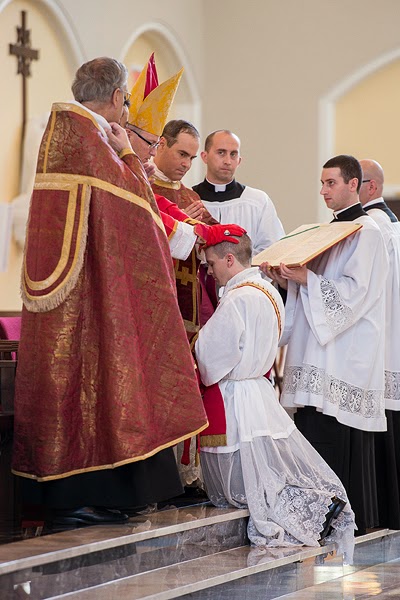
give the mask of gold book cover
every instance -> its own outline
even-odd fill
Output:
[[[312,224],[302,225],[283,238],[253,257],[252,262],[252,266],[258,266],[266,261],[273,267],[277,267],[282,263],[289,267],[302,266],[317,256],[355,232],[361,228],[362,224],[352,221],[337,221],[332,223]]]

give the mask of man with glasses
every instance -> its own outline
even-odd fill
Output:
[[[175,280],[165,231],[143,166],[131,147],[126,131],[118,124],[129,101],[126,67],[112,58],[99,58],[84,64],[77,72],[72,87],[76,102],[55,104],[40,147],[35,185],[31,203],[22,287],[24,304],[15,401],[15,426],[13,470],[25,484],[23,497],[33,504],[41,504],[51,511],[50,517],[58,527],[124,522],[127,518],[117,507],[137,507],[167,499],[183,491],[171,446],[205,428],[206,421],[189,347],[176,300]]]
[[[359,196],[363,208],[379,227],[384,238],[389,257],[389,273],[386,285],[385,350],[385,392],[384,396],[387,422],[387,432],[376,434],[375,439],[375,455],[378,487],[379,526],[394,529],[400,529],[400,353],[399,348],[400,328],[400,224],[397,218],[384,201],[383,197],[384,171],[379,163],[370,159],[365,159],[360,161],[363,173],[363,178]]]
[[[190,167],[199,149],[199,133],[191,123],[182,120],[166,123],[169,110],[183,70],[159,85],[153,53],[133,86],[127,127],[133,147],[145,164],[146,171],[152,182],[152,186],[160,210],[168,213],[181,222],[171,228],[165,227],[169,236],[172,256],[180,260],[175,260],[175,271],[178,302],[188,339],[192,346],[199,330],[199,318],[197,274],[199,263],[195,246],[196,238],[196,230],[203,228],[203,236],[208,225],[220,225],[206,212],[197,194],[182,184],[181,180]],[[184,484],[191,484],[199,479],[200,473],[194,459],[196,444],[192,440],[191,461],[187,444],[182,461],[191,464],[180,465],[181,477]],[[182,444],[178,447],[178,459],[181,463]],[[159,141],[157,155],[151,146]],[[207,298],[206,294],[202,294],[202,299]]]
[[[189,223],[195,225],[198,220],[210,225],[219,223],[208,214],[203,213],[204,208],[197,194],[183,185],[181,180],[190,167],[199,147],[199,133],[191,123],[181,120],[167,121],[168,113],[184,69],[159,85],[155,61],[153,53],[137,79],[131,91],[131,100],[127,128],[136,151],[144,162],[147,173],[151,180],[154,193],[176,206],[186,214]],[[192,249],[186,259],[177,261],[175,267],[178,301],[189,341],[193,340],[199,329],[197,297],[197,271],[199,262],[192,242]],[[164,200],[159,200],[159,207],[163,211]],[[151,159],[151,163],[147,165],[146,156]],[[157,153],[154,147],[158,144]]]
[[[382,221],[385,222],[399,222],[396,216],[389,208],[382,197],[383,193],[384,175],[383,169],[379,163],[370,159],[364,159],[360,161],[363,173],[363,178],[359,196],[363,208],[378,224]]]

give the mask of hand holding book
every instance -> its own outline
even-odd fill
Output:
[[[282,264],[288,267],[301,267],[317,256],[355,232],[363,226],[359,223],[354,221],[345,222],[347,221],[337,222],[332,223],[314,224],[304,225],[298,228],[265,250],[253,257],[252,262],[253,266],[258,266],[268,263],[269,268],[277,268]]]

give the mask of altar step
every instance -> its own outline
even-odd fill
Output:
[[[334,547],[260,550],[248,547],[246,533],[248,510],[217,509],[209,505],[198,505],[184,508],[165,510],[132,518],[127,524],[116,526],[96,526],[29,539],[0,546],[0,599],[7,600],[18,598],[33,598],[37,600],[54,598],[88,600],[164,600],[181,597],[202,600],[227,597],[231,600],[247,598],[278,598],[283,594],[315,585],[316,568],[319,568],[319,577],[336,578],[345,574],[340,557],[335,557]],[[356,564],[353,570],[395,558],[400,546],[400,534],[384,530],[357,539]],[[249,589],[263,589],[262,595],[249,595]]]

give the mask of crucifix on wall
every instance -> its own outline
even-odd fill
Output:
[[[21,26],[17,26],[17,42],[14,44],[9,44],[9,54],[17,57],[18,62],[17,69],[17,74],[22,74],[22,122],[21,145],[20,152],[22,165],[23,140],[24,141],[26,121],[27,111],[27,78],[31,76],[30,67],[32,60],[39,60],[39,51],[31,48],[30,31],[26,29],[26,11],[21,11]]]

